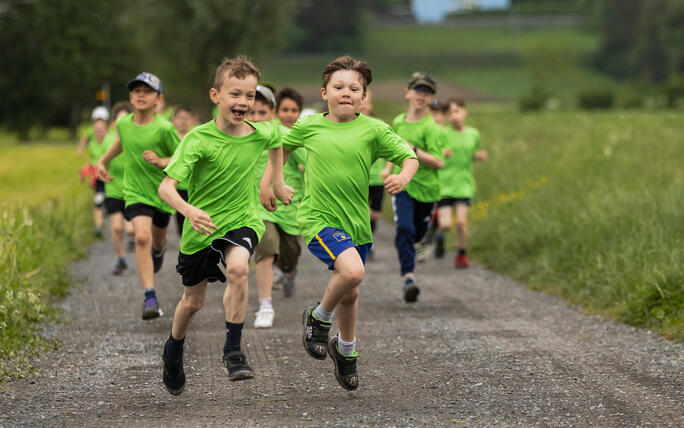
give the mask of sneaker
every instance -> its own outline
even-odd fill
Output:
[[[412,303],[416,302],[420,291],[415,283],[415,279],[412,277],[408,277],[404,280],[403,291],[403,296],[406,303]]]
[[[346,356],[340,353],[337,346],[338,341],[338,337],[337,335],[330,339],[328,347],[328,352],[335,365],[334,373],[339,384],[344,388],[348,390],[353,390],[358,388],[359,381],[356,368],[356,363],[358,356],[358,352],[355,351],[353,356]]]
[[[327,356],[328,334],[332,324],[331,322],[322,321],[315,318],[312,314],[315,309],[315,305],[303,311],[303,323],[304,327],[303,340],[303,344],[308,354],[312,357],[323,361]]]
[[[274,315],[274,311],[272,307],[263,307],[265,308],[260,308],[258,312],[256,312],[256,318],[254,324],[254,328],[271,328],[273,324]]]
[[[295,279],[297,271],[296,267],[292,272],[283,274],[284,279],[283,284],[284,297],[290,297],[294,294],[295,284]]]
[[[285,276],[281,269],[276,265],[273,265],[274,271],[272,289],[278,290],[283,284],[285,280]]]
[[[98,226],[97,226],[93,228],[93,233],[96,238],[102,238],[103,234],[103,230],[102,227]]]
[[[161,269],[163,264],[164,256],[166,250],[165,248],[159,252],[156,252],[154,248],[151,249],[152,259],[153,257],[154,273],[158,273]]]
[[[416,262],[421,263],[422,263],[426,262],[427,258],[427,253],[426,248],[422,241],[414,244]]]
[[[120,275],[124,273],[127,269],[127,264],[119,259],[113,270],[112,275]]]
[[[468,257],[464,254],[457,254],[454,263],[456,268],[463,269],[468,268],[469,264],[469,262]]]
[[[229,376],[229,380],[235,381],[253,378],[254,374],[251,368],[247,363],[245,355],[240,351],[232,351],[223,355],[223,362],[227,369]]]
[[[145,299],[143,307],[142,320],[149,320],[154,319],[160,317],[162,312],[157,301],[156,297],[152,296]]]
[[[435,257],[438,258],[443,258],[445,254],[445,249],[444,240],[442,239],[438,239],[436,240],[435,253]]]
[[[168,392],[173,395],[177,396],[181,394],[184,390],[186,378],[184,372],[182,359],[177,361],[171,360],[167,360],[164,352],[162,359],[164,364],[163,373],[163,382]]]

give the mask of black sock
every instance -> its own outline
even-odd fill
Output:
[[[175,361],[181,360],[183,356],[183,347],[185,338],[177,340],[170,334],[166,342],[165,346],[165,350],[164,354],[167,359]]]
[[[226,341],[224,345],[224,354],[233,351],[240,351],[240,346],[241,336],[244,323],[235,324],[225,321],[226,329]]]
[[[145,301],[146,300],[150,298],[156,298],[155,288],[149,288],[149,289],[145,289],[144,293],[145,297]]]
[[[459,248],[458,250],[458,254],[464,256],[466,255],[466,249],[464,248]]]
[[[371,230],[373,234],[376,230],[377,222],[376,220],[370,220]]]

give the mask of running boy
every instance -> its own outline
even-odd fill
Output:
[[[182,140],[189,131],[197,125],[198,119],[196,114],[191,107],[184,105],[178,105],[173,111],[172,122],[178,134],[180,140]],[[183,222],[185,218],[182,213],[177,211],[175,217],[178,236],[182,235]],[[187,182],[178,183],[177,190],[183,199],[186,203],[188,199]]]
[[[439,172],[441,186],[440,191],[441,199],[438,204],[438,220],[439,228],[436,237],[436,257],[443,257],[445,250],[445,240],[444,233],[451,228],[452,210],[455,206],[456,216],[456,226],[458,237],[458,252],[454,259],[455,268],[468,268],[469,262],[466,254],[467,236],[467,212],[476,188],[473,172],[473,161],[486,161],[488,152],[479,149],[480,134],[476,129],[466,125],[467,111],[465,107],[465,101],[461,98],[453,98],[448,101],[448,108],[445,114],[450,125],[446,130],[447,141],[444,150],[445,161],[444,166]]]
[[[369,169],[380,156],[402,166],[401,173],[387,177],[384,184],[392,195],[402,190],[411,179],[419,166],[414,154],[404,142],[383,122],[357,113],[372,77],[371,71],[367,64],[346,56],[332,61],[323,71],[322,97],[328,106],[328,112],[300,119],[282,141],[287,152],[304,146],[308,156],[305,174],[305,196],[296,215],[311,253],[323,261],[333,273],[319,305],[306,308],[303,313],[303,344],[308,354],[317,359],[325,359],[328,353],[334,362],[334,373],[339,384],[346,389],[352,390],[358,387],[359,381],[356,369],[356,327],[359,287],[365,275],[365,259],[372,242],[368,207]],[[334,312],[340,333],[327,341]]]
[[[399,258],[403,280],[403,298],[408,303],[416,302],[420,291],[416,284],[414,272],[416,258],[414,244],[420,241],[425,235],[434,203],[439,199],[439,184],[437,172],[443,165],[443,158],[441,150],[443,143],[443,131],[429,113],[429,107],[436,92],[436,83],[428,73],[416,72],[412,77],[405,92],[405,97],[408,101],[408,110],[394,118],[393,125],[398,135],[405,139],[416,153],[420,166],[413,180],[407,185],[405,190],[394,195],[393,200],[394,214],[397,225],[395,243]]]
[[[240,346],[248,297],[248,284],[249,260],[264,230],[263,222],[256,215],[257,188],[254,182],[255,166],[261,152],[267,149],[272,163],[282,165],[279,129],[270,122],[250,123],[244,119],[253,106],[259,74],[258,69],[243,56],[224,60],[217,68],[213,85],[209,92],[210,100],[218,106],[218,117],[190,131],[178,148],[165,171],[166,175],[159,188],[159,195],[169,204],[186,216],[177,267],[184,286],[183,295],[176,308],[171,334],[165,344],[162,358],[164,363],[163,382],[170,394],[179,395],[185,387],[185,376],[183,368],[183,345],[192,317],[204,304],[208,282],[229,281],[223,297],[226,334],[223,359],[231,381],[253,378],[253,373]],[[292,196],[291,190],[284,184],[281,167],[275,171],[274,189],[277,197],[287,203]],[[189,202],[184,202],[176,190],[177,183],[188,179]],[[225,267],[225,276],[218,265],[220,261]]]
[[[149,73],[143,72],[127,83],[130,100],[135,109],[134,113],[121,117],[117,122],[119,140],[111,146],[98,162],[97,169],[98,176],[104,181],[113,181],[107,170],[107,165],[123,152],[125,167],[123,184],[125,207],[124,216],[133,224],[136,247],[136,264],[145,296],[143,305],[142,318],[146,320],[157,318],[162,314],[157,300],[154,287],[154,273],[158,272],[162,266],[167,236],[167,227],[173,210],[160,199],[156,191],[164,176],[162,170],[168,163],[178,144],[178,136],[172,124],[156,114],[155,109],[162,92],[162,84],[158,77]]]

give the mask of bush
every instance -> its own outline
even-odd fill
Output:
[[[611,90],[602,88],[597,88],[595,89],[585,90],[578,95],[578,106],[582,109],[588,110],[605,109],[610,109],[614,106],[615,100],[614,94]]]
[[[667,100],[667,106],[670,108],[676,108],[677,106],[678,100],[684,97],[684,78],[680,75],[674,75],[669,78],[665,88],[665,93]]]
[[[519,106],[521,111],[536,111],[540,110],[544,108],[549,97],[549,94],[539,85],[534,85],[528,94],[524,96],[519,99]]]

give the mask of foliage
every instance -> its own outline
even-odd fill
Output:
[[[549,97],[549,95],[539,82],[532,87],[529,93],[519,99],[519,106],[522,111],[534,111],[542,109],[545,105]]]
[[[577,101],[580,108],[588,110],[599,109],[609,109],[614,106],[615,100],[613,92],[605,88],[595,88],[584,90],[578,94]]]

